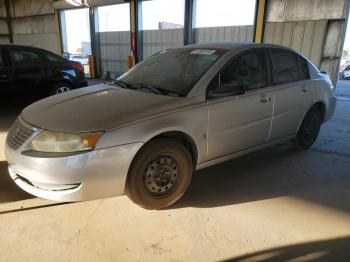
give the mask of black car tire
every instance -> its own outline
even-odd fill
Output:
[[[69,84],[64,82],[60,82],[60,83],[55,84],[51,91],[51,95],[53,95],[66,92],[72,90],[72,86]]]
[[[312,108],[306,115],[303,120],[300,126],[296,137],[293,142],[294,142],[294,144],[297,148],[306,150],[308,149],[313,145],[317,138],[319,133],[322,122],[322,119],[320,111],[316,108]]]
[[[193,170],[193,165],[191,156],[187,149],[181,144],[174,140],[170,139],[157,139],[145,145],[136,156],[131,165],[128,175],[125,190],[126,195],[135,203],[144,208],[149,209],[162,209],[167,207],[174,203],[181,198],[186,191],[191,181]]]

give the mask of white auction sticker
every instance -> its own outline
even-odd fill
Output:
[[[205,55],[211,55],[215,53],[217,51],[215,50],[198,49],[195,49],[197,50],[193,50],[190,54],[194,54]]]

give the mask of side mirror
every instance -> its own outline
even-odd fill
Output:
[[[208,97],[211,98],[216,98],[223,97],[240,95],[245,93],[245,89],[240,85],[224,84],[217,88],[216,88],[208,93]]]

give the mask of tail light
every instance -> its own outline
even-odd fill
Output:
[[[73,64],[73,68],[83,73],[84,73],[84,68],[82,64],[78,62],[74,62]]]

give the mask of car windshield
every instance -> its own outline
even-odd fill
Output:
[[[176,49],[168,50],[152,56],[140,63],[117,79],[116,83],[124,87],[135,89],[148,89],[156,93],[168,95],[186,96],[202,76],[218,58],[222,56],[227,50],[217,49],[211,49],[182,48]]]

